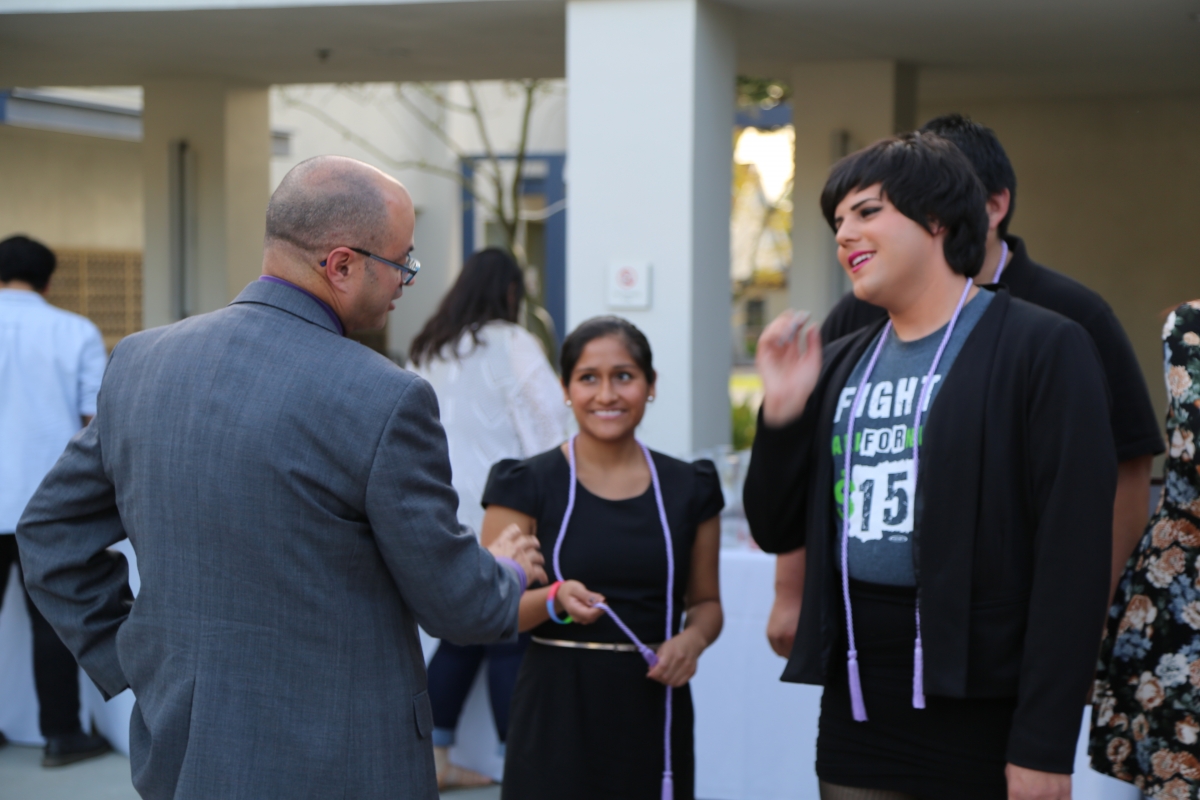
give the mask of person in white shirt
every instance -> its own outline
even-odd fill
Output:
[[[449,446],[453,485],[459,496],[458,519],[479,534],[484,514],[481,500],[491,466],[502,459],[525,459],[561,443],[567,435],[569,416],[558,380],[539,341],[516,323],[525,290],[521,269],[511,255],[497,248],[486,248],[468,258],[456,282],[410,347],[410,367],[431,383],[436,393]],[[482,661],[487,658],[490,696],[498,738],[503,745],[506,737],[512,691],[528,638],[527,634],[515,643],[462,647],[443,640],[427,668],[434,721],[433,740],[440,788],[487,784],[491,779],[449,762],[449,749],[454,743],[458,717]]]
[[[96,409],[96,400],[106,363],[105,346],[99,330],[88,318],[51,306],[44,297],[57,262],[52,250],[26,236],[12,236],[0,243],[0,387],[0,505],[0,603],[3,599],[14,564],[22,594],[24,590],[14,533],[23,508],[73,436],[88,424]],[[80,724],[78,668],[74,658],[26,595],[26,605],[32,623],[35,684],[38,696],[40,730],[46,742],[42,766],[60,766],[102,754],[110,748],[101,735],[83,733]]]

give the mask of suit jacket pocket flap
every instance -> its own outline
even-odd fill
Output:
[[[429,736],[433,727],[433,721],[432,710],[429,696],[427,691],[423,691],[413,697],[413,701],[416,727],[420,737],[425,738]]]

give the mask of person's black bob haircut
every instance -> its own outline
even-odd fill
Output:
[[[626,319],[616,316],[600,316],[586,320],[573,330],[564,340],[560,356],[561,376],[564,387],[569,385],[571,375],[587,344],[596,339],[612,336],[618,337],[622,341],[634,362],[644,374],[649,384],[654,386],[656,375],[652,361],[652,352],[647,338],[639,329]]]
[[[14,235],[0,242],[0,282],[21,281],[27,283],[39,292],[44,292],[57,265],[56,257],[51,250],[39,242],[22,235]]]
[[[931,119],[922,126],[922,131],[936,134],[952,141],[970,161],[989,196],[1008,190],[1010,195],[1008,212],[998,226],[998,234],[1005,237],[1016,206],[1016,175],[1009,158],[993,130],[972,120],[964,115],[953,113]]]
[[[525,296],[525,285],[522,271],[513,256],[501,248],[489,247],[473,254],[466,261],[455,283],[410,346],[410,360],[418,366],[441,354],[445,346],[457,343],[464,332],[470,332],[474,345],[479,345],[478,331],[485,325],[495,320],[516,322],[521,303]]]
[[[932,234],[935,224],[945,228],[944,252],[946,260],[955,272],[971,278],[978,274],[983,264],[988,226],[985,189],[965,155],[950,141],[935,134],[912,132],[883,140],[845,157],[834,165],[820,198],[821,208],[826,220],[835,231],[835,208],[849,193],[879,184],[885,197],[902,213]]]

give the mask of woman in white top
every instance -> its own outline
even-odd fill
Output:
[[[453,485],[459,496],[458,521],[478,532],[483,521],[482,495],[491,466],[502,459],[525,459],[561,443],[567,435],[569,412],[563,403],[560,385],[537,338],[515,323],[525,292],[522,271],[510,254],[497,248],[487,248],[469,257],[456,282],[410,347],[410,367],[431,383],[436,392],[449,447]],[[491,779],[449,763],[449,748],[454,744],[456,723],[482,660],[488,660],[489,691],[498,738],[502,744],[506,738],[511,694],[527,641],[527,634],[516,643],[465,647],[442,641],[429,665],[429,690],[434,716],[434,742],[439,788],[487,784]]]

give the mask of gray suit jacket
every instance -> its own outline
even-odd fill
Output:
[[[457,501],[434,392],[425,381],[337,332],[317,302],[287,286],[255,281],[224,309],[130,336],[117,345],[103,382],[96,419],[69,446],[27,507],[16,531],[29,594],[94,681],[109,697],[131,686],[136,696],[130,739],[133,782],[143,798],[437,798],[430,736],[432,719],[418,629],[464,644],[515,637],[520,585],[456,520]],[[125,559],[106,548],[128,535],[138,556],[141,587],[135,603],[130,595]]]

